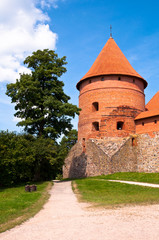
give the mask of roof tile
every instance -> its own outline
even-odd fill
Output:
[[[147,86],[147,82],[136,72],[129,62],[120,49],[117,45],[113,38],[109,38],[109,39],[100,53],[90,69],[78,83],[77,86],[78,89],[79,87],[79,83],[84,80],[91,77],[103,75],[125,75],[137,77],[143,80],[144,82],[145,87]]]
[[[158,91],[147,104],[145,107],[149,110],[154,110],[158,108],[159,110],[159,91]]]
[[[135,119],[135,120],[144,119],[142,118],[147,118],[155,116],[158,116],[159,114],[159,91],[158,91],[147,104],[145,107],[148,111],[145,111],[139,114]]]
[[[136,120],[142,119],[145,118],[149,118],[154,116],[158,116],[159,114],[159,109],[154,110],[146,111],[140,113],[135,119]]]

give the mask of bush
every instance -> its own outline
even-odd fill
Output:
[[[63,180],[63,178],[62,174],[58,174],[57,173],[56,180],[61,180],[59,181]]]

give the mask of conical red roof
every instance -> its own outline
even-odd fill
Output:
[[[80,82],[88,78],[96,76],[111,75],[124,75],[137,77],[143,80],[144,81],[144,85],[145,87],[147,86],[147,82],[136,72],[129,62],[120,49],[117,45],[113,38],[109,38],[109,39],[100,53],[90,69],[84,76],[77,84],[77,89],[79,89],[79,86]]]
[[[142,112],[134,119],[137,120],[150,117],[157,116],[159,115],[159,90],[146,105],[145,107],[147,111]]]
[[[146,105],[146,107],[145,105],[146,109],[150,110],[154,110],[159,109],[159,90]]]

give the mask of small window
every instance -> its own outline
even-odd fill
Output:
[[[142,122],[142,126],[144,126],[144,122]]]
[[[104,77],[101,77],[101,81],[104,81]]]
[[[92,111],[94,112],[99,110],[99,106],[98,102],[94,102],[93,104],[92,102]]]
[[[154,120],[154,123],[157,124],[157,120]]]
[[[99,131],[99,122],[93,122],[92,125],[92,130],[95,131]]]
[[[122,121],[118,122],[117,123],[117,130],[122,130],[123,128],[124,122],[120,122]]]
[[[118,77],[119,82],[121,79],[121,77]]]

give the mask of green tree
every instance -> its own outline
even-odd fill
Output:
[[[62,166],[58,161],[58,147],[57,143],[53,140],[49,138],[39,137],[38,138],[32,135],[28,134],[17,134],[13,132],[4,131],[0,131],[0,186],[11,185],[24,182],[42,180],[49,180],[55,178],[58,173],[60,172],[59,167],[61,170]]]
[[[60,150],[61,154],[65,157],[64,158],[66,157],[68,153],[76,142],[77,142],[77,137],[78,133],[77,130],[73,129],[70,131],[69,131],[67,135],[63,137],[60,143]]]
[[[65,94],[63,90],[64,83],[58,79],[66,72],[66,68],[63,66],[67,64],[66,57],[58,58],[58,56],[55,52],[51,50],[46,49],[42,51],[40,50],[35,52],[30,56],[27,57],[24,62],[31,71],[31,74],[20,74],[20,79],[13,83],[7,85],[7,89],[6,94],[11,97],[12,103],[15,103],[15,109],[16,111],[15,116],[22,120],[16,125],[24,127],[25,131],[31,134],[35,134],[38,136],[50,137],[55,140],[62,134],[66,134],[72,128],[71,119],[75,117],[75,114],[79,114],[79,110],[76,105],[71,104],[67,101],[71,98]]]
[[[68,154],[71,149],[77,141],[77,134],[78,134],[77,130],[73,129],[70,131],[69,131],[67,135],[63,137],[59,145],[58,154],[58,159],[57,163],[59,167],[57,172],[60,173],[61,173],[63,164],[64,164],[64,161]]]
[[[56,176],[57,172],[57,165],[59,165],[58,160],[58,151],[57,144],[52,139],[48,138],[47,139],[43,137],[38,137],[34,142],[32,146],[33,156],[35,160],[34,165],[34,174],[33,179],[37,181],[38,180],[45,180],[54,179]]]
[[[34,158],[33,154],[34,152],[32,148],[33,144],[35,140],[35,137],[25,134],[17,134],[13,132],[9,133],[8,131],[1,131],[0,134],[0,185],[10,185],[16,183],[27,181],[33,179],[33,175],[35,158]]]

